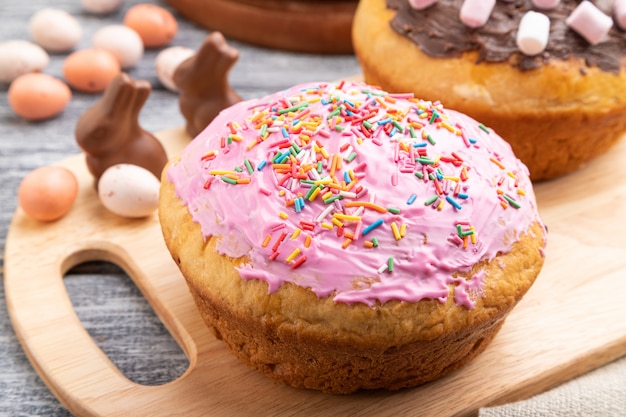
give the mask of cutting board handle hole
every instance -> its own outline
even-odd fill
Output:
[[[101,261],[90,261],[77,264],[69,269],[64,276],[64,284],[77,316],[94,341],[113,363],[129,380],[142,385],[161,385],[172,381],[183,375],[189,367],[189,361],[179,346],[130,277],[118,266],[111,262]]]

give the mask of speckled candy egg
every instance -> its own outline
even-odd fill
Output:
[[[31,18],[29,22],[29,31],[31,36],[34,41],[45,49],[52,52],[66,52],[72,50],[79,42],[82,36],[82,29],[77,19],[65,11],[60,9],[50,8],[44,8],[35,13]]]
[[[109,25],[101,28],[94,33],[92,40],[92,47],[106,50],[112,53],[118,60],[122,68],[129,68],[133,66],[142,58],[144,51],[143,41],[137,33],[129,27],[124,25]]]
[[[81,0],[81,4],[88,12],[96,14],[107,14],[119,9],[124,0]]]
[[[74,174],[66,168],[59,166],[44,166],[36,169],[30,172],[22,181],[18,189],[18,199],[20,206],[27,215],[37,220],[47,222],[57,220],[65,215],[72,208],[78,192],[78,182]]]
[[[98,48],[89,48],[74,52],[66,58],[63,67],[63,74],[65,79],[72,87],[84,92],[90,92],[94,93],[104,91],[115,76],[121,72],[121,66],[117,59],[111,52]]]
[[[7,95],[10,106],[19,116],[29,120],[41,120],[50,118],[55,116],[62,112],[72,97],[71,91],[67,85],[61,81],[49,75],[40,73],[28,73],[20,76],[13,81],[10,86]]]
[[[138,218],[147,216],[154,212],[158,206],[160,181],[149,171],[139,166],[131,164],[118,164],[109,168],[103,173],[98,182],[98,191],[99,197],[103,205],[110,211],[120,216],[130,218]]]
[[[49,64],[50,60],[49,56],[45,50],[39,46],[31,42],[24,40],[10,40],[0,43],[0,82],[9,83],[21,75],[29,73],[42,71]]]
[[[194,55],[194,50],[190,48],[181,46],[171,46],[173,47],[166,48],[159,52],[155,60],[155,65],[157,77],[160,82],[164,87],[173,92],[179,92],[173,80],[174,73],[180,64],[187,59]]]
[[[153,48],[165,46],[175,37],[178,29],[178,25],[176,20],[170,12],[162,7],[150,4],[139,4],[130,8],[126,13],[124,19],[124,24],[137,32],[142,39],[146,48]]]

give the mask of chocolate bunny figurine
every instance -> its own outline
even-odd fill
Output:
[[[126,73],[121,73],[113,79],[105,91],[101,99],[90,108],[79,118],[75,130],[75,137],[78,144],[86,154],[87,167],[96,180],[96,184],[101,175],[107,168],[120,163],[127,163],[137,165],[147,169],[159,178],[162,170],[167,161],[167,155],[162,145],[155,136],[141,128],[138,120],[140,111],[152,90],[149,82],[142,80],[132,80]]]
[[[228,73],[239,57],[238,50],[230,46],[220,32],[211,32],[205,39],[197,53],[180,64],[174,73],[174,82],[180,91],[179,100],[180,109],[187,122],[186,126],[188,134],[193,138],[203,130],[217,115],[221,110],[241,101],[241,97],[231,88],[228,79]]]

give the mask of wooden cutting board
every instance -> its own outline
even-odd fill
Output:
[[[81,154],[60,163],[75,172],[80,181],[80,193],[72,211],[58,223],[40,224],[16,210],[7,239],[5,259],[5,284],[7,303],[13,326],[33,366],[51,390],[70,411],[79,416],[146,416],[349,415],[370,416],[393,415],[471,415],[478,407],[529,397],[626,354],[626,237],[626,139],[611,151],[573,174],[535,187],[542,215],[550,230],[546,264],[534,287],[510,315],[500,333],[486,351],[465,368],[432,383],[414,389],[335,396],[275,384],[238,361],[208,332],[196,311],[183,279],[163,243],[156,215],[142,220],[122,219],[106,211],[99,202]],[[89,260],[109,260],[125,268],[188,357],[191,366],[179,379],[161,386],[141,386],[126,379],[94,343],[75,314],[62,281],[65,272],[74,265]],[[158,134],[171,156],[178,153],[189,140],[181,127]]]

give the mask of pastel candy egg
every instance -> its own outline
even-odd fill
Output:
[[[45,50],[35,43],[23,40],[11,40],[0,43],[0,82],[9,83],[21,75],[28,73],[41,71],[49,64],[50,60],[49,56]]]
[[[173,47],[166,48],[159,52],[156,58],[155,63],[157,78],[164,87],[173,92],[178,92],[178,89],[173,80],[174,73],[180,64],[195,54],[193,49],[181,46],[171,46]]]
[[[31,18],[29,22],[29,31],[31,36],[34,41],[45,49],[52,52],[66,52],[74,49],[82,37],[82,29],[77,19],[65,11],[60,9],[50,8],[44,8],[35,13]]]
[[[71,98],[71,91],[67,85],[61,81],[49,75],[40,73],[28,73],[20,76],[13,81],[10,86],[7,95],[10,107],[20,116],[29,120],[41,120],[50,118],[55,116],[62,112]]]
[[[103,205],[110,211],[120,216],[130,218],[138,218],[147,216],[154,212],[158,206],[160,181],[149,171],[139,166],[131,164],[117,164],[109,168],[103,173],[98,182],[98,195]]]
[[[124,0],[81,0],[81,3],[86,10],[91,13],[98,14],[107,14],[119,9]]]
[[[523,54],[531,56],[539,54],[545,50],[548,42],[550,27],[550,19],[544,14],[532,11],[528,11],[522,18],[520,22],[516,38],[516,42],[518,47]]]
[[[63,74],[65,79],[72,87],[84,92],[100,92],[106,89],[115,76],[121,72],[120,64],[115,56],[111,53],[103,49],[95,48],[89,48],[81,50],[75,52],[66,57],[63,67]]]
[[[121,68],[128,68],[134,66],[142,57],[144,52],[144,48],[142,40],[138,34],[132,29],[124,25],[109,25],[101,28],[93,35],[92,42],[92,47],[103,49],[109,51],[116,57],[120,64]]]
[[[139,4],[130,8],[126,13],[124,19],[124,24],[136,31],[142,39],[145,47],[150,48],[162,47],[168,44],[176,35],[178,28],[178,23],[172,14],[167,10],[159,6],[148,4]]]
[[[27,215],[37,220],[47,222],[57,220],[65,215],[72,208],[78,192],[78,182],[74,174],[66,168],[59,166],[44,166],[36,169],[30,172],[22,181],[18,189],[18,199],[20,206]]]

